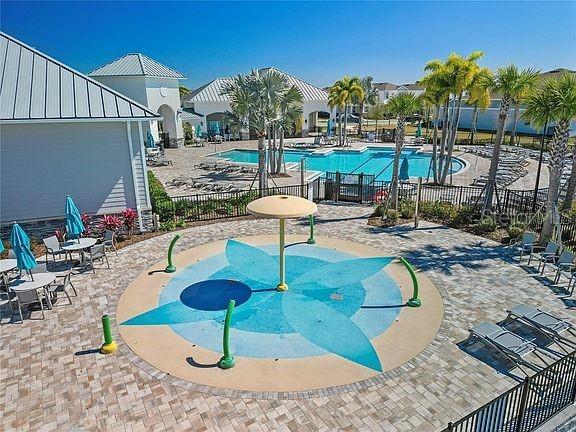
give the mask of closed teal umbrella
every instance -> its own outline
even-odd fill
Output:
[[[147,133],[146,146],[149,148],[154,148],[155,146],[155,142],[152,134],[150,130],[149,129]]]
[[[216,135],[220,135],[221,131],[220,133],[220,126],[219,122],[215,122],[214,125],[214,134]]]
[[[197,138],[200,138],[202,135],[201,127],[198,123],[198,125],[196,125],[196,129],[195,134]]]
[[[10,241],[13,249],[16,256],[18,268],[22,270],[30,270],[38,265],[30,249],[30,240],[22,228],[15,222],[14,223],[11,234]]]
[[[399,179],[403,181],[409,180],[409,164],[408,159],[405,155],[404,157],[400,168]]]
[[[332,122],[330,118],[327,123],[327,136],[331,136],[332,130]]]
[[[2,241],[0,239],[0,253],[4,252],[5,249]]]
[[[422,123],[418,122],[418,125],[415,136],[419,138],[422,137],[422,133],[421,124]]]
[[[69,195],[67,195],[65,208],[66,220],[66,226],[67,234],[79,238],[80,234],[84,232],[85,228],[82,221],[80,212]]]

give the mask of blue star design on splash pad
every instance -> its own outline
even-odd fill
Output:
[[[125,321],[120,325],[138,326],[155,325],[170,325],[174,329],[190,323],[210,323],[218,325],[222,323],[229,300],[235,299],[236,305],[231,328],[241,331],[259,334],[265,341],[264,334],[272,334],[282,339],[296,333],[320,349],[377,371],[382,372],[382,365],[366,331],[353,321],[353,316],[360,311],[368,313],[369,309],[361,309],[365,299],[365,292],[362,282],[376,275],[393,261],[394,257],[353,258],[336,261],[327,261],[321,258],[321,253],[311,256],[287,255],[286,278],[289,287],[288,291],[281,293],[275,290],[278,274],[278,257],[262,249],[234,240],[229,240],[226,245],[223,263],[220,269],[203,280],[193,283],[181,281],[185,287],[178,291],[178,297]],[[326,249],[310,246],[305,247],[321,251]]]

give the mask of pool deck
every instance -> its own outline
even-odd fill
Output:
[[[516,370],[509,371],[509,362],[479,342],[464,344],[470,327],[482,321],[498,322],[506,317],[505,309],[520,303],[530,304],[574,320],[576,301],[562,301],[555,293],[526,270],[507,261],[504,249],[495,243],[460,231],[425,223],[416,231],[405,225],[388,230],[367,226],[365,216],[372,211],[368,206],[320,205],[317,224],[318,235],[345,239],[408,257],[434,284],[442,294],[445,307],[445,317],[441,331],[428,348],[427,356],[414,367],[403,367],[378,382],[367,385],[350,385],[347,392],[325,391],[318,396],[302,391],[297,398],[287,399],[280,394],[257,392],[242,394],[223,390],[219,394],[197,391],[192,383],[182,387],[180,380],[141,362],[119,336],[117,326],[113,324],[113,332],[119,345],[119,352],[106,356],[94,352],[102,343],[100,317],[106,313],[114,314],[120,295],[139,274],[162,259],[173,234],[169,234],[130,246],[110,257],[112,270],[98,267],[95,275],[89,272],[74,276],[73,281],[79,294],[71,306],[60,300],[53,310],[46,313],[46,319],[27,319],[22,323],[0,325],[0,431],[60,431],[72,429],[90,431],[164,431],[168,430],[221,431],[435,431],[475,409],[518,382],[511,377],[520,373]],[[176,249],[182,251],[200,245],[242,236],[275,234],[277,226],[269,220],[238,220],[184,230]],[[289,233],[307,234],[306,220],[287,223]]]
[[[231,174],[202,170],[193,167],[206,159],[205,157],[216,152],[221,152],[234,149],[257,149],[257,141],[234,141],[216,145],[208,144],[204,147],[186,147],[178,149],[166,149],[166,157],[172,161],[172,165],[151,168],[160,180],[166,187],[168,193],[172,196],[198,193],[197,190],[180,187],[173,187],[168,185],[169,180],[179,177],[193,178],[197,180],[233,183],[238,187],[247,189],[254,180],[254,174]],[[467,168],[460,173],[454,175],[452,180],[454,185],[470,185],[475,177],[487,174],[490,163],[488,159],[460,151],[456,149],[453,156],[463,159],[467,164]],[[534,189],[537,162],[531,159],[528,169],[528,174],[512,184],[509,189]],[[289,177],[273,179],[269,181],[271,187],[275,185],[282,186],[300,184],[300,174],[296,171],[287,171]],[[352,145],[352,150],[363,147],[393,147],[393,143],[373,143],[357,142]],[[541,174],[541,187],[545,187],[548,183],[548,169],[544,167]],[[424,146],[422,151],[431,151],[431,146]],[[305,140],[314,141],[309,138]]]

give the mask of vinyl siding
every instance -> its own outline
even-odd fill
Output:
[[[0,130],[0,223],[4,224],[17,220],[46,219],[63,216],[65,195],[70,193],[82,212],[102,214],[119,212],[128,207],[136,208],[130,163],[126,126],[124,122],[49,124],[3,124]],[[137,122],[132,122],[134,157],[134,164],[141,208],[146,209],[146,195],[143,173],[139,158],[140,150]]]

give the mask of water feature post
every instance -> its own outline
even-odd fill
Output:
[[[104,336],[104,344],[101,346],[100,351],[103,354],[107,354],[112,353],[116,351],[118,347],[116,343],[112,337],[111,329],[109,317],[108,315],[102,315],[102,324]]]
[[[309,215],[310,234],[310,236],[308,240],[307,239],[307,244],[315,244],[316,242],[316,240],[314,238],[314,217],[311,213],[311,215]]]
[[[413,268],[409,262],[404,258],[400,256],[400,262],[405,266],[409,273],[413,283],[413,294],[406,304],[410,307],[421,307],[421,301],[418,297],[419,293],[419,287],[417,278]]]
[[[218,362],[218,366],[223,369],[227,369],[232,368],[235,364],[235,360],[234,356],[230,354],[229,343],[229,333],[233,311],[235,306],[235,300],[231,299],[229,302],[225,319],[224,329],[223,336],[223,352],[224,354]]]
[[[181,237],[180,234],[176,234],[172,240],[169,246],[168,253],[168,265],[165,269],[166,274],[167,273],[171,273],[176,272],[176,267],[173,263],[172,256],[174,246],[177,240]]]
[[[279,278],[279,282],[276,288],[277,291],[283,292],[287,290],[288,286],[285,282],[285,218],[279,218]]]

